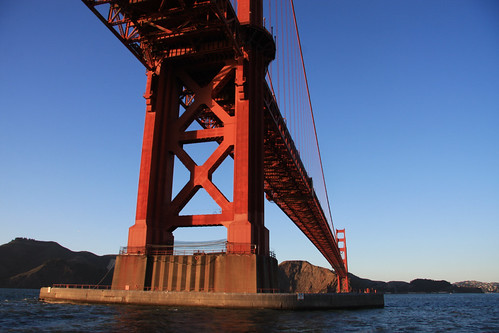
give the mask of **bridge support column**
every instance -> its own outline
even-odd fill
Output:
[[[268,231],[264,225],[264,179],[263,164],[264,152],[263,148],[264,138],[263,97],[263,86],[265,78],[265,66],[256,54],[247,54],[248,59],[240,59],[235,72],[235,87],[236,91],[235,100],[235,110],[236,134],[234,152],[234,221],[228,225],[228,242],[256,244],[257,254],[268,255],[269,249]]]
[[[213,267],[204,265],[211,279],[215,277],[213,288],[228,292],[256,292],[260,290],[277,288],[277,261],[269,256],[269,233],[264,224],[264,91],[266,66],[273,56],[275,49],[271,48],[272,54],[258,43],[265,42],[274,46],[272,38],[262,27],[262,0],[239,0],[238,14],[241,24],[241,48],[229,58],[226,49],[210,51],[207,56],[181,61],[163,59],[153,70],[149,71],[145,96],[147,103],[140,171],[135,225],[130,228],[126,254],[118,257],[112,288],[119,289],[133,285],[138,289],[151,287],[155,288],[158,282],[164,289],[164,281],[187,277],[173,269],[165,269],[157,263],[160,259],[148,249],[160,246],[170,246],[172,253],[166,257],[174,262],[183,261],[185,256],[175,256],[173,252],[174,237],[172,232],[181,227],[225,226],[227,230],[227,244],[226,253],[217,255]],[[202,187],[220,208],[220,212],[194,215],[184,215],[180,213]],[[226,158],[234,158],[234,169],[232,201],[212,181],[213,174]],[[193,157],[184,150],[185,145],[194,145],[206,142],[218,143],[218,147],[202,165],[198,165]],[[190,173],[189,180],[177,194],[173,194],[174,164],[176,158]],[[190,257],[187,261],[189,285],[192,281],[191,275],[199,270],[198,263]],[[174,291],[179,288],[167,287]],[[210,291],[211,287],[202,290]]]

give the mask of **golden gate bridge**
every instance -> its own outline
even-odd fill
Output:
[[[345,231],[334,228],[316,131],[293,0],[82,0],[91,10],[146,68],[148,75],[146,90],[146,114],[135,225],[130,228],[128,245],[117,262],[113,284],[115,289],[143,289],[147,287],[168,290],[262,291],[275,287],[275,264],[269,258],[269,236],[263,220],[263,195],[278,206],[312,242],[333,267],[338,277],[338,292],[348,291]],[[229,261],[215,265],[210,274],[221,272],[233,280],[241,278],[241,272],[255,274],[255,278],[242,278],[245,282],[241,284],[225,280],[217,290],[217,278],[205,276],[213,282],[199,281],[198,257],[174,259],[192,273],[175,275],[171,268],[156,263],[159,255],[173,255],[173,251],[157,252],[173,245],[173,231],[179,227],[224,225],[228,231],[226,255],[250,254],[258,257],[253,262]],[[221,212],[214,214],[182,215],[181,211],[200,189],[204,189],[220,208]],[[233,195],[222,192],[211,179],[213,174],[227,158],[234,159]],[[203,164],[198,165],[183,147],[212,141],[218,146]],[[176,160],[189,171],[189,179],[177,194],[172,190]],[[183,284],[177,284],[165,275],[173,275],[184,279]],[[203,283],[211,287],[203,289]]]

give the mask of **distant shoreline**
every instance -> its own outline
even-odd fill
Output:
[[[41,241],[19,237],[10,242],[0,246],[0,288],[37,289],[55,284],[92,284],[110,285],[112,281],[112,265],[115,255],[107,255],[99,256],[87,251],[74,252],[53,241]],[[499,283],[495,282],[465,281],[454,283],[442,280],[438,281],[427,279],[416,279],[409,282],[399,281],[375,281],[358,277],[353,274],[349,273],[351,292],[380,292],[388,294],[424,294],[453,293],[499,293]],[[336,276],[334,272],[326,268],[313,265],[305,261],[284,261],[279,264],[279,284],[281,292],[316,293],[336,292]]]

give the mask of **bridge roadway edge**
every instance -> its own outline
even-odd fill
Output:
[[[129,290],[95,289],[87,289],[43,287],[40,291],[39,300],[50,303],[80,303],[121,304],[167,306],[185,306],[227,308],[260,308],[288,310],[350,309],[369,308],[384,308],[384,294],[359,294],[349,293],[331,294],[263,293],[232,293],[198,292],[145,291]]]

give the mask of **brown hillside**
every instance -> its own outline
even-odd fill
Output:
[[[279,264],[279,283],[281,292],[317,293],[335,292],[336,288],[336,275],[331,270],[313,265],[305,261],[286,261]]]

